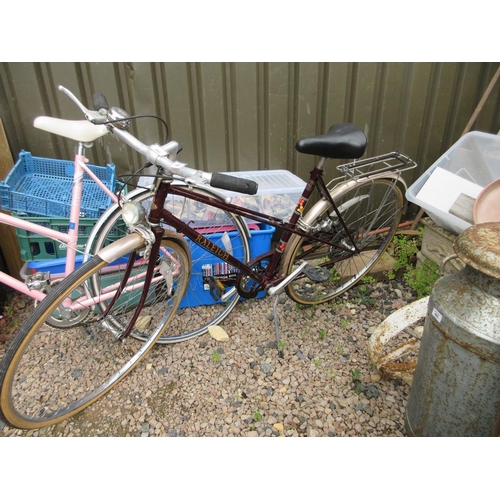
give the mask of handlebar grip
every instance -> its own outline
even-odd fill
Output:
[[[101,93],[94,93],[93,96],[93,102],[94,110],[99,111],[100,109],[104,109],[108,110],[109,108],[106,97]]]
[[[212,187],[251,195],[256,194],[258,189],[258,184],[254,181],[242,178],[230,176],[230,175],[218,173],[213,173],[211,179],[210,184]]]

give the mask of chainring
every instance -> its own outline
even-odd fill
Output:
[[[264,289],[263,286],[252,278],[239,272],[236,277],[236,281],[235,286],[237,291],[240,296],[247,299],[256,297],[258,293]],[[255,272],[262,275],[266,270],[269,263],[270,257],[273,253],[272,251],[258,257],[255,259],[249,261],[247,265]]]

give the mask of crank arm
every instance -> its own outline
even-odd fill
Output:
[[[298,276],[302,272],[305,267],[309,265],[308,262],[303,262],[300,266],[277,285],[268,289],[267,292],[269,296],[273,296],[280,292],[285,287]]]

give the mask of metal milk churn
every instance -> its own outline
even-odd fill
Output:
[[[409,436],[498,436],[500,432],[500,222],[473,225],[458,236],[453,249],[466,265],[464,269],[437,280],[430,297],[421,344],[406,411],[406,429]]]

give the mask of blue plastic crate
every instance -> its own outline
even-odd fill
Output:
[[[194,243],[190,242],[189,243],[192,254],[193,266],[191,277],[185,294],[178,308],[193,307],[204,305],[210,305],[214,303],[213,299],[208,288],[206,287],[203,279],[204,275],[222,277],[223,281],[227,279],[230,281],[237,273],[224,262]],[[260,224],[258,229],[250,230],[251,238],[249,239],[250,249],[250,257],[254,258],[270,250],[272,238],[275,229],[272,225]],[[238,248],[242,243],[237,231],[229,231],[229,235],[234,246],[234,248]],[[223,233],[215,233],[206,235],[207,239],[220,246]],[[265,292],[261,292],[256,298],[261,298],[265,296]],[[241,259],[243,254],[239,255],[233,255],[237,258]]]
[[[30,214],[52,217],[69,217],[71,208],[71,198],[73,182],[74,163],[71,161],[34,157],[28,152],[22,151],[17,162],[5,180],[0,182],[0,191],[1,209],[6,210],[13,210]],[[102,191],[88,175],[84,172],[83,189],[81,207],[81,217],[99,218],[110,205],[111,201],[107,194]],[[115,191],[116,185],[115,164],[109,164],[105,167],[87,165],[90,169],[111,191]]]

